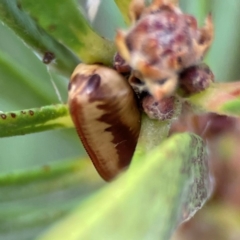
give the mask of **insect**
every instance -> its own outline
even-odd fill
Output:
[[[152,4],[145,8],[144,0],[133,0],[130,6],[130,14],[132,25],[128,30],[118,30],[116,37],[116,44],[120,55],[132,69],[132,74],[134,77],[130,79],[130,84],[136,88],[136,82],[131,81],[135,76],[141,81],[139,85],[139,91],[148,91],[156,100],[160,100],[172,94],[178,85],[178,74],[188,67],[199,64],[209,48],[213,39],[213,25],[211,15],[208,15],[205,21],[205,26],[198,28],[196,19],[192,16],[183,13],[177,5],[164,0],[153,0]]]
[[[129,165],[136,146],[140,129],[140,114],[132,88],[123,77],[114,70],[101,65],[93,65],[79,64],[73,73],[69,85],[69,97],[68,102],[71,116],[79,136],[85,148],[100,176],[107,181],[111,180]]]
[[[116,44],[119,52],[114,56],[113,69],[100,65],[93,65],[79,64],[73,73],[69,85],[69,98],[68,102],[71,116],[81,140],[96,169],[103,179],[110,181],[129,165],[137,143],[140,130],[140,118],[141,112],[145,112],[149,118],[169,121],[177,116],[181,110],[181,102],[177,96],[171,96],[178,85],[183,87],[186,92],[198,92],[209,86],[212,78],[208,78],[212,74],[206,67],[202,67],[201,62],[213,39],[213,27],[211,16],[207,17],[205,27],[198,29],[196,19],[189,15],[183,14],[176,4],[167,3],[163,0],[154,0],[150,6],[146,7],[143,0],[133,0],[130,6],[130,14],[132,25],[128,31],[118,30],[116,38]]]

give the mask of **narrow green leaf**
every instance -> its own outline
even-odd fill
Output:
[[[0,175],[0,239],[5,239],[32,240],[41,232],[47,228],[53,222],[63,217],[80,202],[94,191],[102,186],[103,182],[96,173],[89,160],[80,159],[82,160],[70,160],[42,167],[25,172],[19,172]]]
[[[233,82],[229,83],[216,83],[212,84],[209,88],[202,92],[194,95],[187,99],[188,101],[196,107],[204,111],[210,112],[214,112],[220,114],[238,117],[240,116],[240,82]]]
[[[9,55],[1,51],[0,58],[0,72],[2,75],[1,84],[2,90],[1,97],[4,98],[6,93],[6,88],[13,93],[9,96],[15,96],[15,102],[17,98],[21,102],[27,102],[31,99],[34,98],[46,104],[50,102],[56,102],[55,94],[52,96],[48,96],[50,95],[49,91],[46,95],[46,93],[50,85],[50,90],[52,90],[50,83],[49,85],[44,81],[36,74],[35,74],[30,70],[19,65],[18,65],[13,56],[9,56]],[[21,94],[18,94],[23,90],[27,91],[29,99],[25,101],[23,99],[19,99]],[[37,104],[37,102],[33,101],[33,104]],[[11,87],[7,88],[7,85]]]
[[[107,40],[96,34],[83,16],[79,9],[79,6],[76,1],[72,0],[67,1],[63,0],[43,0],[39,1],[25,0],[19,0],[19,2],[24,10],[24,11],[28,12],[31,16],[37,23],[41,27],[49,34],[63,44],[73,51],[83,62],[90,63],[96,63],[94,62],[103,63],[108,65],[112,65],[112,58],[115,51],[114,43]]]
[[[71,161],[64,161],[57,164],[55,163],[51,165],[45,166],[27,171],[22,171],[9,173],[0,175],[0,187],[6,186],[10,187],[12,185],[20,185],[32,183],[33,181],[44,180],[50,179],[55,177],[70,173],[73,173],[80,170],[82,175],[84,169],[85,172],[88,165],[86,161],[86,160],[83,159],[80,161],[75,160]],[[0,196],[1,199],[5,197],[4,195]]]
[[[131,1],[132,0],[115,0],[115,2],[119,9],[122,14],[123,17],[126,24],[128,25],[130,24],[129,13],[129,5]]]
[[[22,40],[36,51],[43,58],[45,52],[53,52],[57,59],[54,63],[54,67],[68,75],[72,72],[75,66],[79,63],[79,59],[68,49],[51,36],[40,27],[37,24],[27,13],[22,10],[21,1],[13,0],[0,0],[0,20],[15,32]],[[40,13],[44,14],[44,11],[39,11],[38,16]]]
[[[60,105],[55,105],[47,106],[39,108],[17,111],[6,112],[6,113],[0,112],[0,137],[6,137],[20,135],[55,129],[60,128],[66,128],[73,127],[73,124],[69,116],[68,109],[67,105],[63,105],[59,104]]]
[[[83,239],[95,240],[110,239],[118,240],[127,239],[131,240],[148,239],[154,240],[155,239],[165,240],[169,239],[172,233],[180,223],[190,217],[203,205],[207,198],[209,193],[209,180],[205,147],[202,140],[195,135],[186,133],[175,135],[161,145],[150,152],[135,164],[125,173],[88,201],[84,203],[69,216],[40,238],[41,240],[64,239],[72,240]]]

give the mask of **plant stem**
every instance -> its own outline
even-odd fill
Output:
[[[161,144],[161,143],[168,135],[170,127],[170,122],[172,121],[162,121],[150,119],[146,114],[142,114],[142,117],[141,128],[138,142],[133,159],[133,163],[142,156],[145,155],[157,146]]]
[[[46,106],[39,108],[25,110],[8,112],[4,113],[0,113],[0,137],[6,137],[33,133],[60,128],[69,128],[74,126],[70,118],[67,105],[61,104],[57,104],[59,105],[54,105]]]

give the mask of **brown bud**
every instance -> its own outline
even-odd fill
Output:
[[[187,93],[190,94],[197,93],[204,90],[209,87],[209,86],[214,80],[214,76],[212,72],[209,67],[205,64],[200,64],[196,66],[193,66],[184,70],[180,75],[179,77],[180,87],[182,89]]]
[[[144,111],[148,116],[151,119],[157,119],[161,121],[168,120],[170,120],[177,117],[179,115],[181,108],[181,102],[177,98],[173,96],[166,98],[165,98],[160,101],[156,101],[151,95],[147,95],[147,96],[143,98],[142,102],[142,106]]]
[[[124,78],[114,70],[100,65],[93,65],[79,64],[73,73],[69,85],[69,97],[68,102],[71,116],[79,136],[83,144],[95,167],[102,178],[108,181],[113,178],[129,165],[136,146],[140,129],[140,114],[136,103],[134,94],[131,88]]]

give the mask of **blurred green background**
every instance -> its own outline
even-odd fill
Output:
[[[31,108],[60,102],[55,91],[51,81],[54,81],[60,93],[63,102],[66,102],[68,78],[61,76],[51,71],[48,73],[47,68],[37,56],[14,35],[12,31],[2,24],[0,24],[0,111],[7,111]],[[231,81],[240,79],[240,38],[238,21],[240,21],[240,0],[221,1],[213,0],[181,0],[180,4],[182,7],[183,11],[195,15],[199,20],[201,26],[205,17],[208,12],[212,12],[215,26],[215,41],[206,59],[215,74],[217,81]],[[45,132],[23,136],[13,137],[0,139],[0,173],[29,168],[36,166],[47,164],[54,161],[59,161],[85,155],[75,131],[72,129]],[[103,0],[93,26],[100,34],[108,38],[113,38],[115,33],[115,29],[119,27],[124,27],[124,23],[120,16],[113,0]],[[83,12],[84,10],[85,1],[80,1]],[[18,69],[22,70],[20,75]]]
[[[9,111],[32,108],[63,102],[67,102],[67,88],[69,76],[62,76],[47,68],[49,66],[42,64],[42,59],[35,55],[33,51],[23,44],[21,40],[6,26],[0,23],[0,111]],[[240,79],[240,34],[238,22],[240,22],[240,0],[221,1],[217,0],[180,0],[180,4],[184,12],[190,13],[197,17],[200,25],[203,25],[206,15],[210,12],[212,13],[215,26],[215,41],[207,56],[206,61],[212,69],[215,75],[217,81],[232,81]],[[30,169],[34,167],[47,165],[53,162],[59,162],[67,159],[71,160],[79,157],[86,156],[85,152],[74,129],[65,129],[45,132],[23,136],[4,138],[0,139],[0,174],[20,170]],[[115,34],[115,29],[126,27],[122,18],[113,0],[103,0],[95,20],[92,24],[98,33],[107,38],[113,39]],[[51,199],[57,199],[61,202],[55,207],[60,209],[67,200],[58,195],[54,195]],[[80,196],[80,192],[87,189],[83,183],[84,186],[80,186],[79,193],[73,188],[74,195]],[[86,12],[85,1],[79,0],[82,12]],[[60,94],[61,98],[60,100],[53,86],[53,81]],[[17,208],[18,203],[12,203],[8,209],[12,209],[13,204]],[[2,204],[2,209],[4,213],[6,205]],[[23,200],[22,204],[29,204]],[[20,203],[18,208],[23,208]],[[70,193],[68,198],[72,198]],[[76,199],[77,204],[80,199]],[[26,212],[30,211],[26,207]],[[39,202],[45,202],[40,199]]]

